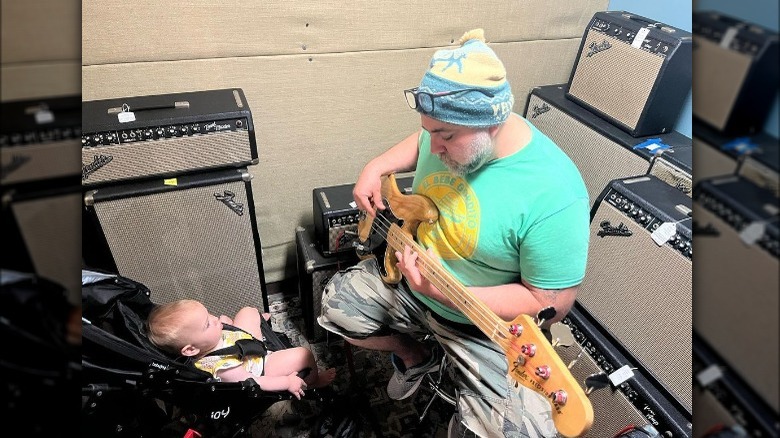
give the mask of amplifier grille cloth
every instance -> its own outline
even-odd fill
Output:
[[[693,97],[696,101],[693,111],[698,117],[719,129],[724,128],[752,64],[753,57],[736,51],[720,47],[720,45],[701,37],[694,37],[695,47],[692,54],[692,63],[694,70],[708,73],[696,75],[696,79],[692,84]]]
[[[592,427],[584,437],[599,438],[612,437],[629,425],[640,427],[649,423],[620,391],[612,392],[611,388],[603,388],[592,392],[589,397],[594,410],[594,421]],[[583,389],[585,380],[588,376],[602,371],[591,356],[585,351],[570,371]],[[574,360],[582,349],[576,344],[569,347],[556,349],[563,363],[567,364]]]
[[[90,165],[99,155],[111,156],[112,160],[83,179],[85,185],[171,173],[249,163],[252,159],[248,131],[237,131],[216,134],[198,135],[187,137],[144,141],[82,149],[82,166]]]
[[[95,209],[120,274],[142,282],[150,288],[153,301],[161,303],[183,298],[197,299],[203,302],[212,314],[234,315],[242,306],[262,307],[262,292],[250,216],[246,210],[241,217],[215,198],[214,193],[229,190],[235,194],[234,200],[248,208],[253,208],[252,203],[247,201],[245,182],[239,181],[226,184],[214,185],[95,203]]]
[[[672,164],[662,159],[658,159],[655,163],[652,169],[651,174],[655,176],[670,185],[679,189],[690,197],[692,196],[692,176],[689,174],[676,167]]]
[[[551,105],[549,111],[535,118],[527,119],[541,131],[553,140],[572,160],[579,169],[587,188],[589,198],[592,204],[603,189],[611,181],[615,179],[644,174],[649,166],[649,162],[632,151],[614,142]],[[531,108],[535,105],[540,105],[546,101],[533,94],[527,107]]]
[[[591,224],[591,238],[586,277],[579,289],[577,299],[629,352],[646,366],[671,393],[675,395],[687,410],[691,412],[692,382],[691,336],[692,322],[692,270],[690,261],[668,246],[658,247],[646,231],[609,204],[602,202]],[[615,226],[623,222],[634,234],[629,237],[615,236],[597,237],[600,223],[606,220]]]
[[[2,171],[0,175],[3,184],[8,184],[77,175],[78,163],[78,152],[81,143],[76,139],[58,141],[0,148],[0,155],[2,162]],[[20,164],[19,160],[23,160]]]
[[[582,46],[585,51],[594,42],[597,46],[606,40],[613,46],[588,58],[587,53],[581,53],[570,88],[570,94],[631,128],[636,128],[661,68],[664,58],[634,47],[627,43],[590,29]]]
[[[77,192],[69,194],[10,203],[12,210],[21,232],[24,242],[37,274],[54,281],[67,289],[71,303],[79,303],[81,295],[81,261],[78,256],[81,252],[81,195]]]
[[[780,261],[757,245],[744,245],[736,230],[696,202],[694,206],[694,217],[700,226],[712,225],[720,234],[716,236],[696,236],[697,262],[709,269],[694,271],[697,292],[694,310],[697,331],[738,373],[757,392],[777,411],[779,410],[778,369],[780,365],[780,353],[777,348],[780,328],[777,315],[780,302],[777,286],[780,282]]]

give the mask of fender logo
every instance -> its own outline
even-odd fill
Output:
[[[606,39],[601,43],[592,42],[588,47],[589,50],[586,56],[590,57],[598,53],[606,50],[611,48],[612,46]]]
[[[533,105],[531,118],[535,118],[540,115],[550,111],[550,107],[545,103],[541,103],[543,104],[540,106],[536,104],[534,106]]]
[[[214,197],[219,201],[226,205],[239,216],[243,216],[244,210],[243,204],[239,203],[234,200],[235,194],[231,191],[225,190],[222,194],[214,193]]]
[[[107,164],[113,160],[113,156],[103,155],[95,155],[92,163],[82,166],[82,180],[86,180],[90,175]]]
[[[13,155],[10,162],[2,166],[2,170],[0,178],[4,179],[11,173],[17,170],[30,160],[30,156],[17,155]]]
[[[617,226],[612,226],[610,222],[605,220],[600,223],[601,230],[598,231],[597,235],[602,238],[606,236],[632,236],[633,232],[628,229],[622,222]]]

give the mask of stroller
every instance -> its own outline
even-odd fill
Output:
[[[142,284],[119,275],[85,270],[82,274],[83,334],[82,341],[82,437],[126,436],[139,437],[249,437],[251,423],[275,402],[294,399],[289,392],[266,392],[252,379],[235,383],[218,382],[208,373],[197,369],[180,358],[174,358],[154,346],[143,333],[144,321],[153,307],[149,289]],[[261,328],[270,349],[291,348],[291,343],[284,334],[276,333],[264,319]],[[309,389],[303,399],[333,404],[336,396],[332,389]]]

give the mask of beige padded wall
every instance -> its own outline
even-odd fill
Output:
[[[12,0],[1,0],[0,5],[0,75],[2,79],[0,87],[0,99],[4,101],[29,99],[79,94],[80,90],[81,44],[81,31],[80,24],[81,2],[73,0],[40,0],[34,1]]]
[[[449,2],[446,10],[436,2],[395,2],[369,7],[368,1],[350,8],[339,3],[301,2],[265,2],[260,6],[234,2],[169,2],[163,7],[152,1],[134,2],[132,11],[117,7],[114,2],[98,1],[83,5],[83,96],[85,100],[238,86],[244,90],[254,117],[260,164],[251,169],[267,281],[272,282],[295,276],[294,227],[312,224],[311,190],[316,187],[354,182],[364,163],[419,127],[419,117],[407,107],[401,90],[417,85],[435,48],[447,46],[469,28],[484,26],[488,40],[506,65],[516,98],[515,112],[521,113],[530,89],[537,85],[567,82],[584,27],[595,12],[607,8],[607,0],[581,2],[555,1],[504,2],[487,11],[467,1]],[[118,35],[134,36],[132,40],[113,37]]]

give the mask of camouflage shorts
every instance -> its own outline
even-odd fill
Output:
[[[515,386],[514,380],[508,376],[506,357],[497,345],[481,334],[461,330],[454,325],[445,325],[432,317],[429,309],[412,295],[403,281],[396,287],[385,285],[379,276],[375,260],[371,259],[336,274],[326,286],[322,296],[322,313],[318,318],[319,324],[325,329],[344,337],[359,339],[403,333],[421,337],[431,333],[446,352],[457,371],[458,417],[471,432],[483,437],[551,437],[556,436],[549,403],[544,397],[521,385]]]

